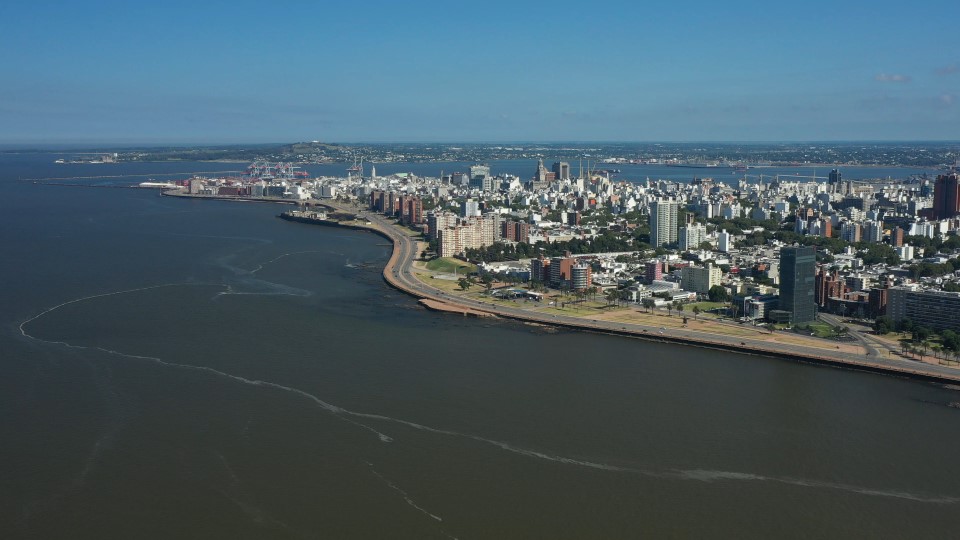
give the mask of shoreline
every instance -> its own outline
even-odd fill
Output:
[[[492,316],[527,323],[540,324],[574,330],[697,347],[708,349],[781,359],[830,367],[906,377],[926,382],[953,384],[960,382],[960,370],[956,374],[942,373],[928,369],[886,365],[865,360],[857,361],[847,358],[783,351],[741,342],[737,344],[725,343],[716,339],[698,338],[677,335],[668,330],[655,334],[645,329],[612,328],[604,327],[594,321],[583,320],[575,322],[556,320],[542,314],[530,313],[509,313],[488,304],[479,306],[452,299],[439,290],[429,293],[416,289],[399,278],[407,273],[398,265],[404,253],[402,232],[398,230],[383,230],[373,224],[366,226],[331,222],[336,226],[344,226],[354,229],[367,230],[391,241],[394,248],[382,272],[383,279],[395,289],[421,300],[425,299],[450,306],[449,311],[461,313],[465,310],[473,312],[484,312]],[[347,210],[327,203],[319,203],[329,208],[341,211]]]
[[[674,328],[648,329],[634,323],[615,323],[619,328],[611,327],[608,321],[559,319],[556,315],[551,316],[532,312],[511,312],[494,305],[454,298],[441,291],[420,282],[407,271],[407,265],[412,264],[416,249],[416,243],[394,224],[382,216],[372,214],[374,220],[363,223],[347,223],[300,219],[278,216],[286,220],[311,225],[332,226],[373,233],[391,242],[392,252],[381,273],[385,282],[395,289],[418,299],[418,304],[427,309],[476,317],[497,317],[527,324],[544,325],[551,327],[723,351],[843,369],[903,377],[926,382],[955,385],[960,383],[960,369],[955,373],[947,373],[925,368],[923,364],[916,366],[899,366],[830,355],[779,350],[744,341],[723,342],[719,334],[712,338],[680,335]],[[255,200],[239,198],[168,193],[164,190],[163,195],[169,196],[238,202],[271,202],[283,204],[295,204],[292,200]],[[335,211],[354,213],[357,209],[345,208],[330,200],[312,201],[314,206],[322,206]]]

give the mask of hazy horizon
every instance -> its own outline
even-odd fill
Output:
[[[774,141],[667,140],[632,141],[624,140],[533,140],[474,141],[458,140],[436,141],[386,141],[317,141],[326,144],[348,146],[379,145],[488,145],[635,145],[688,145],[705,144],[722,146],[731,145],[759,146],[808,144],[823,145],[852,145],[863,144],[886,145],[945,145],[960,144],[960,139],[950,140],[786,140]],[[312,141],[294,140],[279,142],[256,142],[252,141],[232,142],[137,141],[90,141],[0,142],[0,151],[35,150],[64,151],[90,149],[117,150],[129,148],[219,148],[226,147],[261,146],[265,147],[308,142]]]
[[[0,8],[9,24],[7,42],[27,44],[0,58],[6,82],[0,90],[0,143],[250,144],[251,140],[303,140],[388,142],[441,141],[857,141],[954,140],[960,123],[960,54],[943,43],[953,34],[960,4],[936,0],[903,5],[872,5],[867,18],[861,8],[818,1],[800,7],[756,2],[694,2],[657,11],[629,2],[607,1],[584,6],[573,2],[487,3],[482,10],[440,2],[390,3],[289,3],[279,7],[243,2],[224,8],[205,4],[13,3]]]

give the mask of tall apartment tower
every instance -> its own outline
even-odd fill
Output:
[[[650,203],[650,237],[652,247],[658,247],[677,242],[678,238],[678,202],[667,199],[658,199]]]
[[[816,317],[815,283],[816,275],[816,251],[813,246],[805,247],[785,247],[781,249],[780,280],[780,302],[779,309],[791,312],[791,320],[794,324],[812,322]]]
[[[685,251],[699,249],[700,245],[705,242],[707,233],[705,225],[701,224],[689,224],[679,229],[679,249]]]

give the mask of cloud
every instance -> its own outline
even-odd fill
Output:
[[[954,63],[938,69],[935,72],[939,75],[948,75],[960,73],[960,64]]]
[[[905,83],[911,81],[911,77],[906,75],[898,74],[889,74],[881,73],[875,76],[875,80],[881,82],[890,82]]]
[[[948,108],[953,107],[957,100],[957,96],[955,95],[945,93],[938,97],[938,102],[940,106],[944,108]]]

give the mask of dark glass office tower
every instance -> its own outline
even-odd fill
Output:
[[[780,275],[781,279],[780,290],[780,310],[792,312],[791,322],[795,324],[815,321],[816,312],[815,293],[816,254],[815,247],[783,247],[781,252]]]

